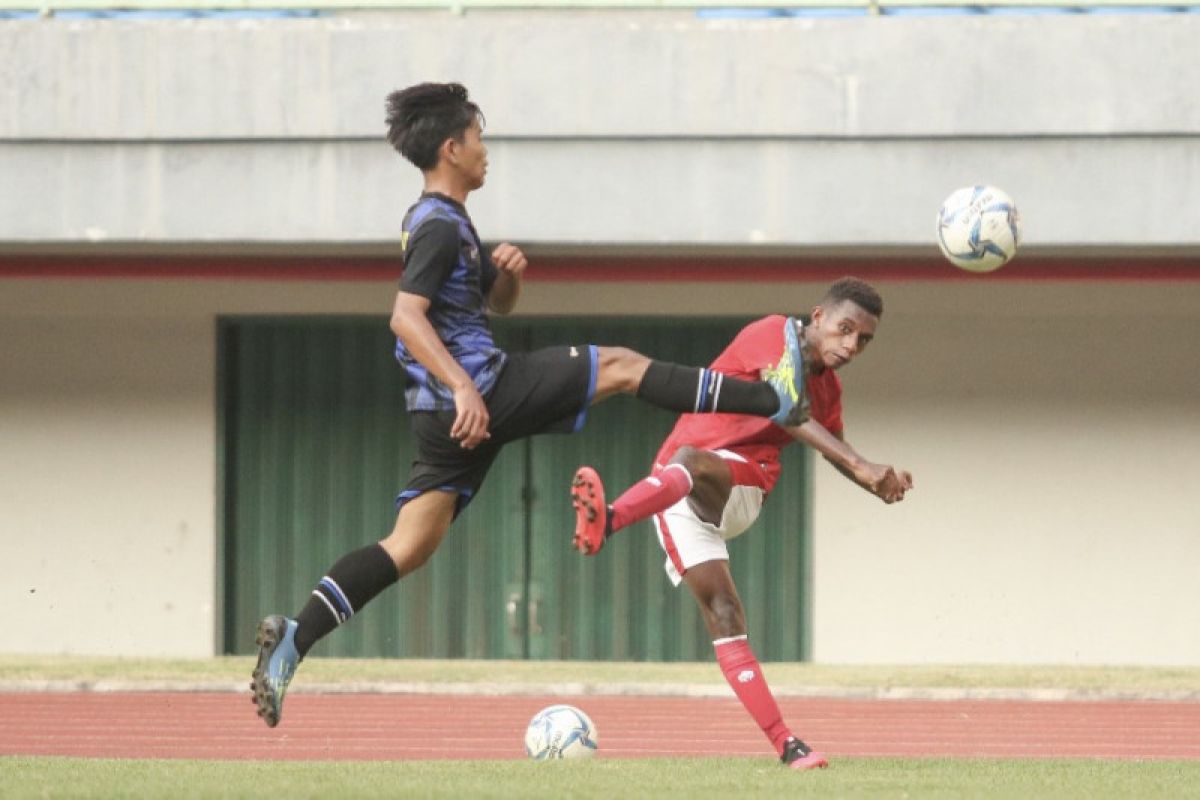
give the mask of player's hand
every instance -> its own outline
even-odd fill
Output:
[[[898,472],[890,465],[869,464],[864,476],[863,485],[887,504],[891,504],[903,500],[906,492],[911,489],[913,484],[911,474],[905,471]]]
[[[456,418],[450,430],[450,437],[460,441],[461,448],[472,449],[490,436],[488,429],[490,416],[484,400],[472,382],[454,391],[454,398],[456,410]]]
[[[491,258],[493,263],[499,271],[515,278],[520,278],[528,265],[527,258],[519,248],[509,243],[501,243],[492,251]]]
[[[910,473],[903,471],[897,472],[893,467],[887,466],[883,479],[878,486],[875,493],[887,504],[898,502],[904,499],[905,493],[912,488],[912,479]]]

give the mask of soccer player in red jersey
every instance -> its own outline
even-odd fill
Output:
[[[752,379],[771,367],[783,327],[798,324],[810,417],[798,426],[782,427],[764,419],[736,414],[683,414],[657,454],[652,474],[628,489],[610,505],[606,505],[602,483],[594,468],[583,466],[577,471],[571,489],[576,512],[575,547],[585,554],[596,554],[612,533],[650,516],[667,557],[666,571],[673,584],[686,583],[699,604],[713,640],[718,663],[735,694],[772,743],[784,764],[796,770],[827,766],[827,759],[793,735],[785,723],[748,641],[743,608],[729,569],[726,541],[744,532],[755,521],[765,498],[780,476],[779,454],[783,447],[797,441],[813,447],[850,479],[888,504],[902,500],[913,485],[911,473],[867,460],[845,442],[841,402],[842,387],[836,371],[860,355],[874,337],[883,309],[882,299],[871,285],[849,276],[834,283],[806,321],[775,314],[745,326],[709,368],[726,376]]]

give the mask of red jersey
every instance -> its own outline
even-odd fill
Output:
[[[780,475],[779,455],[782,448],[795,441],[786,431],[766,418],[736,414],[716,413],[712,414],[683,414],[657,454],[656,464],[666,464],[680,446],[688,446],[709,450],[726,449],[736,453],[758,467],[760,487],[769,493]],[[730,377],[754,381],[760,380],[760,371],[775,364],[779,359],[784,339],[785,315],[771,315],[745,326],[710,366],[714,370]],[[820,373],[806,375],[806,387],[811,403],[811,417],[836,436],[843,432],[840,380],[834,370],[827,369]]]

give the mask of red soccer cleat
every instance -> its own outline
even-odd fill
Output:
[[[803,742],[793,737],[786,740],[784,753],[779,760],[789,769],[811,769],[828,767],[828,760],[820,753],[812,750]]]
[[[578,469],[573,479],[571,489],[572,502],[576,513],[576,525],[573,540],[574,547],[585,555],[594,555],[602,548],[608,532],[609,517],[602,481],[594,469],[584,466]]]

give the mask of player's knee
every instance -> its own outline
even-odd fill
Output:
[[[415,525],[401,517],[390,535],[379,543],[395,564],[398,573],[402,578],[423,566],[436,551],[445,532],[445,526],[434,524]]]
[[[690,472],[701,468],[702,455],[705,451],[686,445],[678,448],[671,459],[671,463],[677,463],[685,467]]]
[[[434,552],[434,548],[429,545],[409,550],[402,559],[403,563],[397,565],[398,571],[401,575],[406,575],[425,565]]]
[[[678,449],[672,458],[670,463],[677,463],[683,466],[688,472],[692,479],[694,494],[697,490],[701,492],[719,489],[727,474],[727,469],[720,458],[709,451],[685,446]]]
[[[422,554],[413,547],[398,526],[390,535],[379,543],[391,559],[397,570],[398,575],[403,577],[422,566],[428,558],[429,554]]]
[[[599,362],[598,369],[602,382],[618,392],[627,393],[635,393],[650,362],[649,358],[635,351],[622,347],[602,347],[598,349]]]

